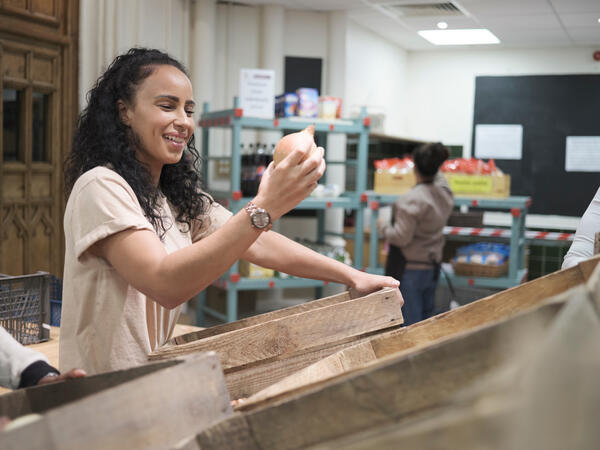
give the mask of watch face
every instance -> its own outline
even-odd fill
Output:
[[[254,226],[261,229],[267,227],[270,223],[270,217],[268,213],[263,209],[257,208],[254,212],[252,216],[252,222]]]

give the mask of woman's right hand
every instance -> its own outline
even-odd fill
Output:
[[[308,150],[295,150],[275,166],[272,162],[263,174],[255,202],[258,206],[267,210],[274,221],[292,209],[315,189],[318,181],[322,176],[325,170],[324,149],[319,146],[306,161],[301,162]]]

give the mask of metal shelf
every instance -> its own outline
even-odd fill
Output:
[[[296,277],[282,278],[275,277],[269,278],[252,278],[242,277],[237,281],[228,280],[226,277],[222,277],[213,284],[215,287],[224,288],[230,288],[234,285],[235,289],[240,290],[259,290],[277,288],[295,288],[322,287],[331,283],[323,281]]]
[[[463,197],[455,197],[454,206],[467,206],[471,208],[502,210],[510,210],[512,217],[512,223],[510,231],[510,236],[506,237],[510,242],[509,271],[507,276],[498,278],[482,277],[466,277],[451,275],[452,282],[458,286],[470,286],[500,288],[508,288],[519,284],[526,275],[527,271],[524,265],[524,258],[526,242],[525,231],[525,218],[531,202],[530,197],[520,196],[514,196],[503,198]],[[380,205],[392,204],[396,199],[398,195],[384,195],[369,191],[367,195],[371,210],[370,231],[369,266],[367,270],[373,273],[382,273],[383,269],[377,265],[373,266],[370,261],[378,262],[377,253],[379,239],[376,224]],[[440,277],[441,281],[445,277]]]
[[[295,209],[312,209],[317,211],[318,233],[320,241],[326,233],[324,211],[330,208],[340,208],[356,210],[354,238],[355,242],[354,265],[362,269],[364,214],[367,198],[364,193],[366,189],[368,140],[370,121],[366,114],[366,108],[362,109],[359,117],[351,119],[325,120],[312,118],[289,118],[263,119],[244,116],[235,97],[234,108],[220,111],[209,111],[209,105],[205,102],[199,124],[202,128],[202,155],[204,160],[230,160],[230,189],[225,191],[209,191],[215,199],[223,200],[226,206],[236,214],[250,199],[241,196],[241,129],[284,130],[301,130],[312,124],[315,125],[315,131],[330,134],[346,134],[357,135],[358,139],[357,159],[349,161],[333,161],[333,164],[356,165],[356,191],[343,193],[340,197],[310,197],[302,201]],[[226,274],[215,283],[216,287],[227,288],[227,306],[226,315],[216,313],[206,306],[204,291],[198,297],[198,324],[203,323],[205,313],[229,322],[237,320],[237,292],[240,290],[311,287],[320,288],[327,284],[321,281],[296,278],[282,278],[260,279],[240,278],[238,271],[238,265],[236,262]],[[231,133],[231,155],[224,157],[217,157],[209,155],[209,132],[211,128],[229,129]],[[208,164],[204,164],[202,168],[204,180],[209,180]]]

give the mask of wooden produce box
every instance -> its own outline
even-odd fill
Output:
[[[242,412],[199,433],[186,449],[235,449],[354,448],[398,448],[399,441],[408,448],[579,448],[575,443],[587,443],[580,448],[594,448],[599,436],[596,413],[600,392],[595,386],[600,363],[600,321],[598,315],[600,300],[600,268],[597,259],[502,292],[420,323],[372,337],[369,341],[351,347],[303,370],[294,383],[260,394],[240,404]],[[521,445],[500,445],[507,435],[518,440]],[[513,415],[516,420],[505,422],[501,419]],[[490,415],[480,416],[491,407]],[[380,439],[389,439],[386,446]]]
[[[291,374],[337,351],[350,342],[356,343],[380,331],[400,326],[403,322],[399,289],[384,289],[357,299],[347,292],[268,313],[247,318],[234,322],[179,336],[149,355],[149,360],[163,360],[202,351],[213,350],[218,354],[226,376],[226,380],[232,398],[247,397]]]
[[[219,361],[214,352],[210,352],[163,362],[148,364],[143,366],[19,390],[0,396],[0,416],[7,416],[13,419],[30,414],[39,414],[35,421],[12,430],[0,432],[0,449],[7,450],[42,448],[46,450],[155,449],[170,448],[182,440],[233,414],[225,382]]]
[[[254,395],[238,407],[242,409],[252,409],[275,399],[280,399],[320,382],[362,367],[372,362],[399,352],[412,352],[458,334],[471,331],[487,324],[505,320],[544,304],[548,299],[574,288],[593,290],[600,286],[600,256],[574,267],[560,271],[487,297],[407,327],[379,334],[357,344],[349,344],[343,349],[270,386]],[[565,302],[569,297],[563,297],[560,301]],[[593,281],[590,273],[595,269]]]

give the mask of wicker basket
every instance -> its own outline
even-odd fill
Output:
[[[500,277],[508,273],[508,261],[505,261],[502,265],[482,264],[475,263],[453,262],[452,263],[455,275],[475,277]]]
[[[49,312],[49,274],[45,272],[39,272],[35,274],[20,276],[8,276],[0,273],[0,326],[4,327],[20,344],[32,344],[48,340],[49,330],[43,326]]]

